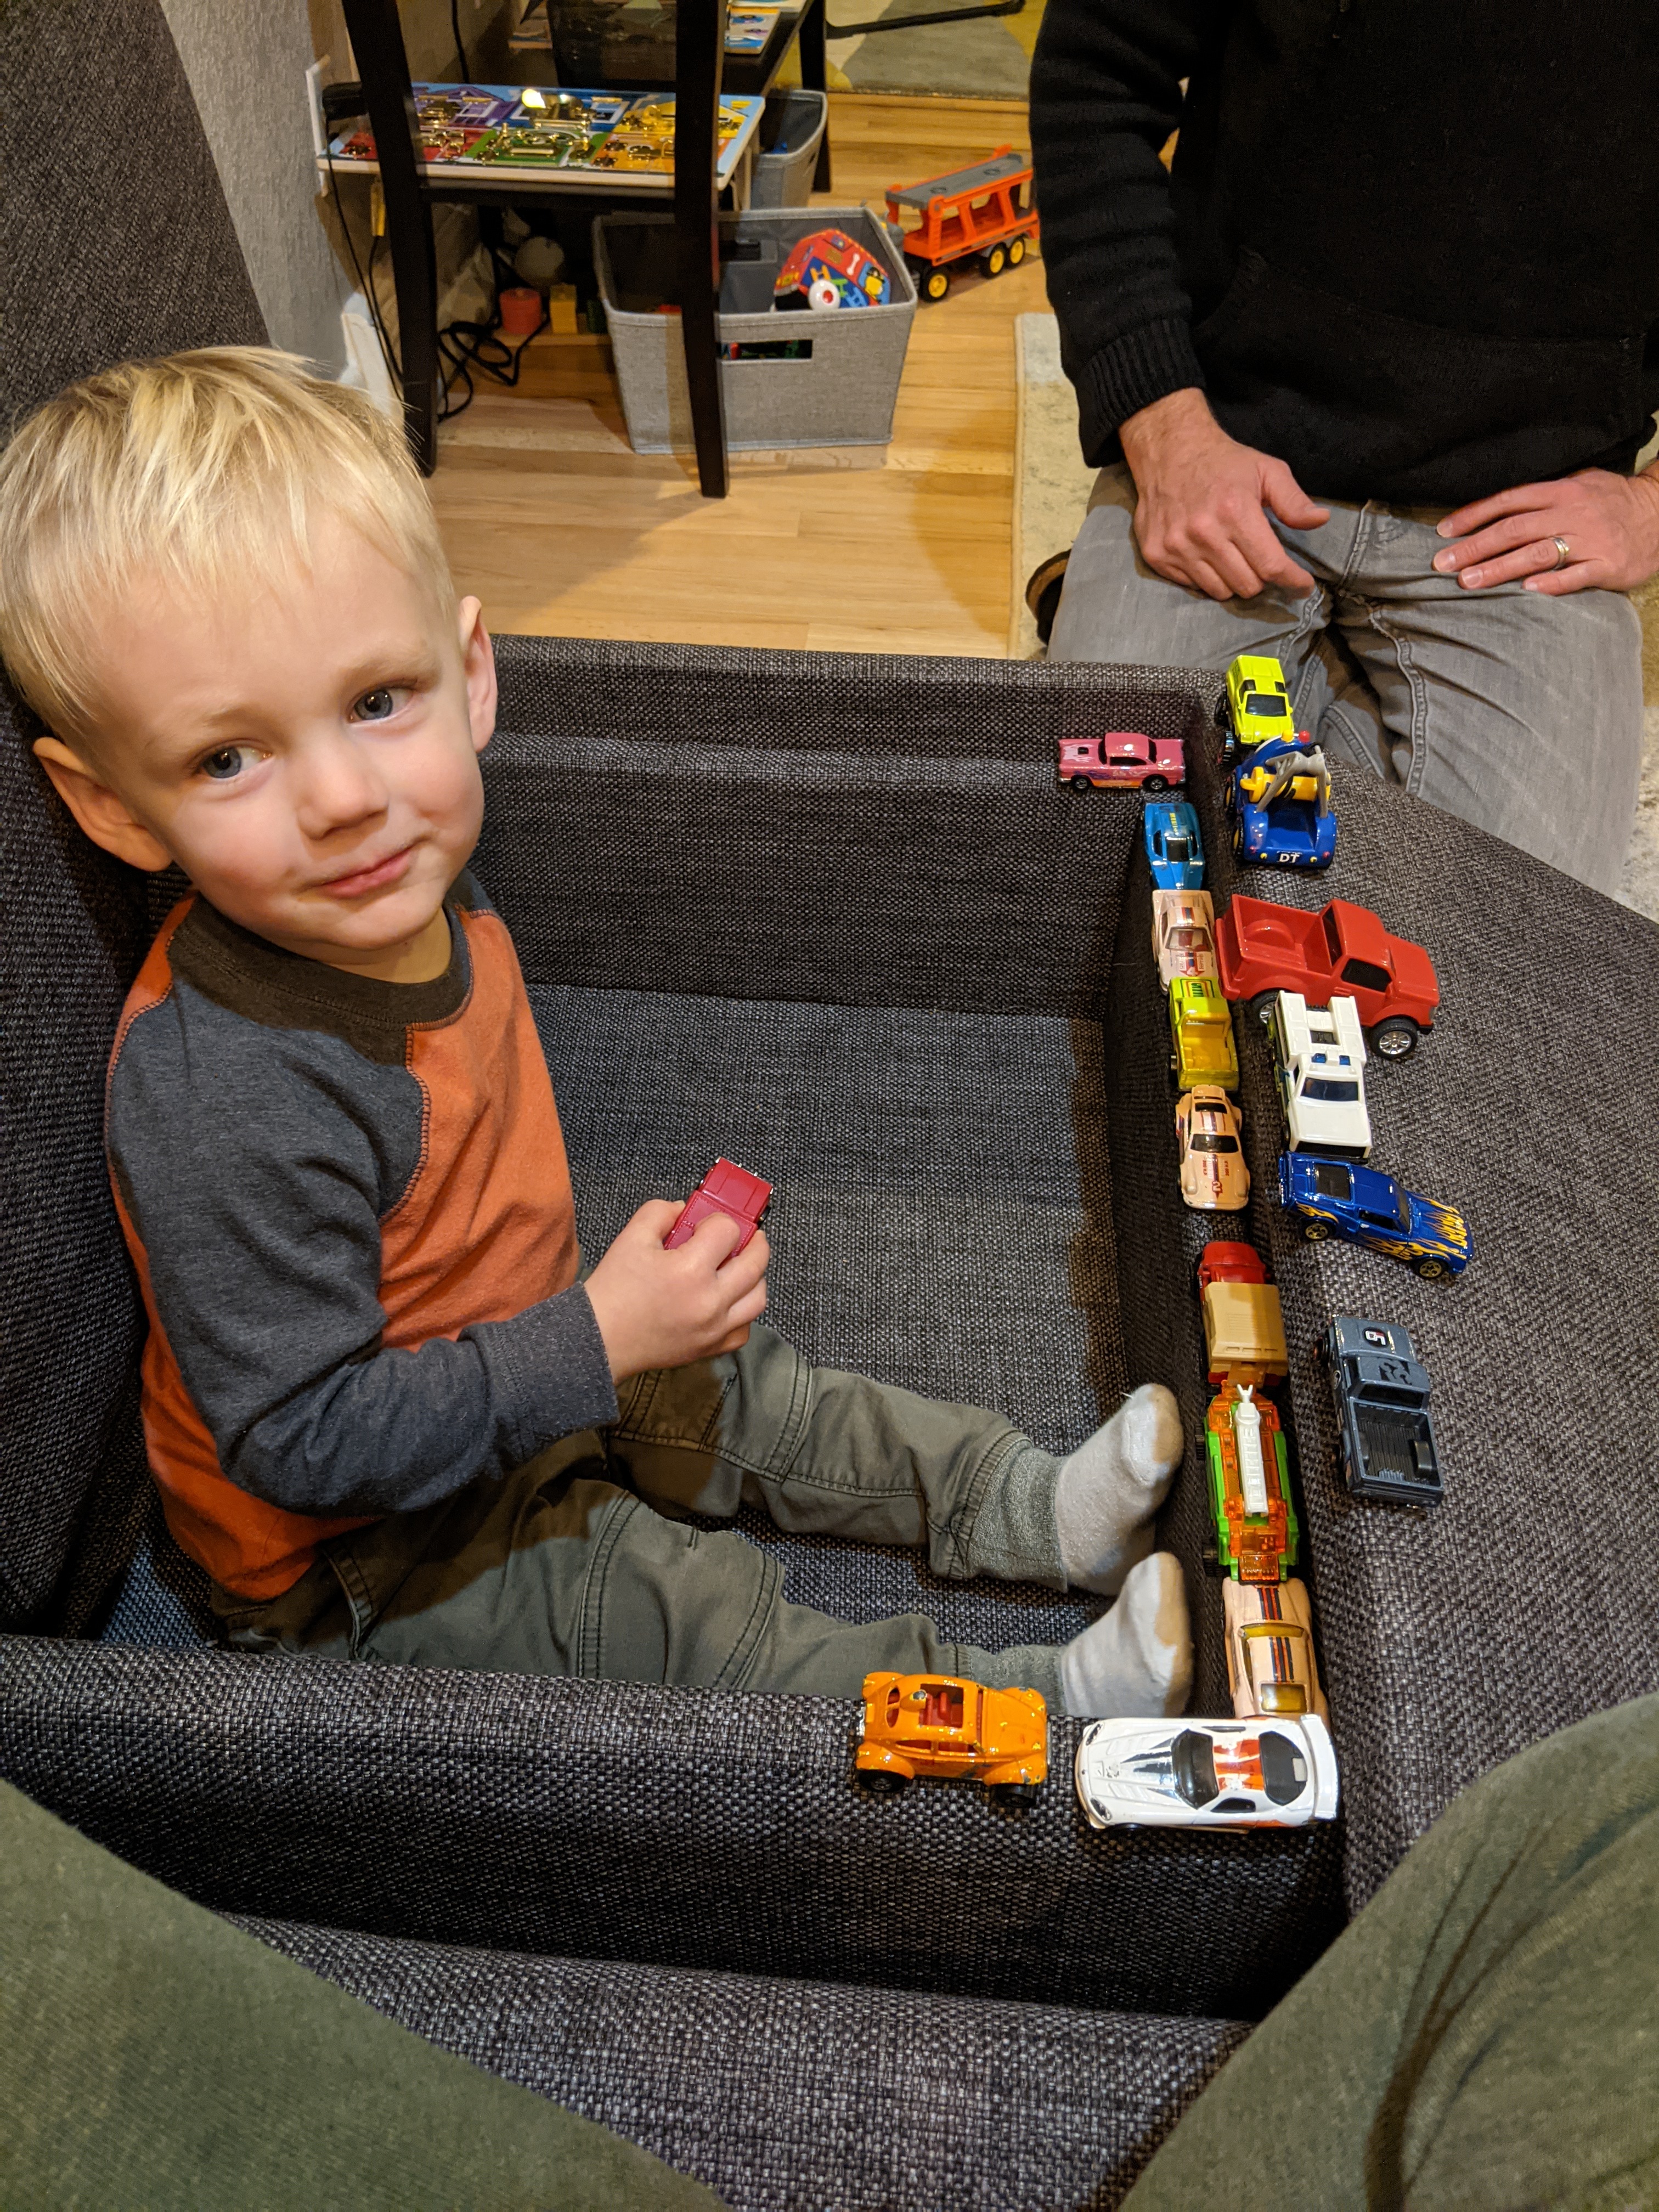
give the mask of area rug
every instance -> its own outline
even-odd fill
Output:
[[[968,0],[834,0],[829,10],[827,51],[830,82],[838,88],[869,93],[1021,98],[1026,94],[1030,59],[1045,0],[1028,0],[1019,14],[933,24],[837,39],[834,22],[863,22],[895,15],[908,16],[968,3]]]
[[[1009,657],[1025,660],[1041,656],[1042,648],[1024,598],[1026,580],[1042,560],[1073,544],[1085,511],[1094,473],[1080,459],[1075,397],[1060,368],[1057,325],[1052,315],[1030,313],[1015,322],[1018,397]],[[1643,619],[1645,751],[1637,819],[1617,896],[1638,912],[1659,921],[1659,578],[1633,598]]]

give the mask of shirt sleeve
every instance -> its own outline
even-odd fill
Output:
[[[617,1418],[609,1362],[586,1293],[578,1284],[507,1319],[481,1322],[407,1351],[382,1343],[380,1218],[406,1181],[421,1140],[418,1090],[403,1067],[374,1067],[333,1038],[270,1030],[198,1000],[187,1022],[172,1000],[137,1021],[111,1078],[107,1133],[112,1174],[143,1249],[157,1312],[183,1381],[230,1481],[285,1510],[326,1517],[416,1510],[521,1463],[558,1437]]]
[[[1191,336],[1191,304],[1179,268],[1169,178],[1158,156],[1182,114],[1182,82],[1210,40],[1219,37],[1219,0],[1048,0],[1034,58],[1030,85],[1032,144],[1048,295],[1060,326],[1063,364],[1077,391],[1084,457],[1092,465],[1109,457],[1120,423],[1176,389],[1206,386]]]

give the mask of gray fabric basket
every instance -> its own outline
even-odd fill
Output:
[[[719,313],[717,327],[721,345],[779,347],[793,341],[811,346],[810,357],[726,359],[721,364],[727,446],[734,450],[885,444],[891,437],[893,412],[917,300],[912,278],[883,226],[861,208],[753,210],[721,222],[722,240],[757,247],[765,256],[747,288],[758,311]],[[594,258],[631,444],[640,453],[689,450],[693,441],[679,318],[657,311],[657,304],[673,296],[672,217],[650,215],[599,216],[593,228]],[[829,228],[841,228],[883,263],[892,279],[892,299],[887,306],[780,315],[769,307],[770,279],[799,238]],[[733,264],[729,264],[724,295],[732,296]],[[749,270],[734,264],[738,286]]]
[[[810,197],[817,156],[828,121],[828,94],[806,88],[795,88],[768,95],[761,127],[761,145],[754,158],[750,205],[752,210],[805,207]]]

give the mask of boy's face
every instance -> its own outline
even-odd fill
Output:
[[[50,738],[36,747],[56,786],[93,839],[143,868],[177,862],[214,906],[252,932],[293,952],[358,973],[402,981],[429,980],[449,957],[441,902],[475,846],[483,815],[478,757],[495,726],[494,661],[476,599],[461,603],[458,633],[441,619],[426,589],[343,523],[322,518],[313,529],[311,572],[277,573],[207,601],[144,592],[115,610],[99,631],[99,721],[91,743],[80,751]]]

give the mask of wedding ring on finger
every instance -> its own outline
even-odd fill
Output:
[[[1565,565],[1570,556],[1570,548],[1568,541],[1563,537],[1556,536],[1553,540],[1556,551],[1556,559],[1553,567],[1558,569]]]

